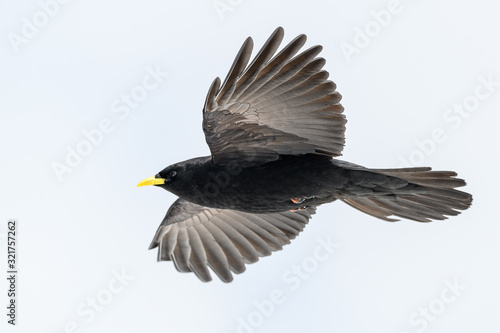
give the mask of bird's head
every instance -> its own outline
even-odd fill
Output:
[[[175,194],[179,195],[190,190],[193,178],[201,165],[208,161],[206,158],[197,158],[189,160],[170,165],[162,170],[154,176],[149,177],[141,181],[137,186],[137,187],[149,185],[153,185],[161,187]]]
[[[185,167],[178,163],[167,167],[162,170],[154,176],[149,177],[141,181],[137,186],[138,187],[142,186],[153,185],[161,187],[167,190],[172,192],[173,189],[178,182],[184,178],[186,171]]]

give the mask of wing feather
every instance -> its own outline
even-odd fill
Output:
[[[203,129],[215,163],[223,163],[236,158],[243,162],[260,163],[275,160],[281,155],[321,154],[331,156],[340,156],[345,142],[345,127],[346,121],[340,101],[342,96],[336,91],[336,85],[328,79],[329,73],[323,69],[326,60],[317,57],[322,50],[322,46],[313,46],[299,54],[307,39],[305,35],[299,35],[275,55],[283,38],[284,33],[281,27],[274,32],[247,68],[253,45],[251,37],[245,41],[221,86],[218,77],[211,85],[205,102],[203,116]],[[308,121],[314,121],[314,129]]]
[[[313,206],[304,210],[295,212],[284,212],[264,214],[254,214],[226,209],[217,209],[205,207],[191,203],[179,198],[168,211],[151,244],[151,248],[158,247],[158,261],[173,261],[176,269],[181,272],[193,272],[201,280],[206,282],[211,280],[209,268],[224,282],[231,282],[233,278],[232,273],[238,274],[245,271],[245,264],[256,262],[260,257],[269,256],[272,252],[281,250],[283,245],[287,244],[301,232],[316,209]]]

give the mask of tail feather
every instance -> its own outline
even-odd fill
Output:
[[[456,177],[457,173],[449,171],[433,171],[429,168],[405,168],[401,169],[365,169],[372,172],[401,179],[409,183],[400,190],[394,189],[392,194],[357,197],[341,198],[345,203],[365,213],[387,221],[398,221],[390,216],[395,216],[421,222],[429,222],[433,220],[442,220],[459,214],[470,206],[472,201],[472,196],[468,193],[455,189],[467,185],[464,180]],[[412,193],[407,192],[411,185],[418,185],[419,190]],[[421,187],[426,189],[422,192]]]

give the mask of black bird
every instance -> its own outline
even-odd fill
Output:
[[[318,206],[338,199],[363,212],[387,221],[398,221],[388,217],[395,216],[421,222],[444,219],[470,207],[472,195],[455,189],[467,184],[452,171],[433,171],[428,167],[389,169],[371,169],[333,158],[341,155],[345,140],[344,134],[346,121],[335,84],[328,79],[329,73],[323,69],[326,60],[318,56],[323,47],[314,46],[298,54],[306,41],[306,35],[299,35],[276,54],[284,35],[283,29],[278,27],[248,66],[254,42],[249,36],[243,44],[224,82],[217,77],[210,87],[203,109],[203,130],[212,156],[195,158],[168,166],[156,175],[140,182],[138,186],[155,185],[170,191],[179,197],[169,209],[152,242],[150,249],[158,247],[158,261],[172,261],[179,272],[194,272],[201,281],[211,281],[208,266],[225,282],[233,281],[232,272],[239,274],[245,270],[245,265],[281,249],[300,233]]]

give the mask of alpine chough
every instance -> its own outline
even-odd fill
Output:
[[[158,247],[158,261],[172,261],[179,272],[192,272],[203,281],[211,281],[209,266],[223,282],[233,281],[232,272],[238,274],[245,270],[245,265],[281,249],[300,233],[321,204],[339,200],[365,213],[386,221],[397,221],[394,216],[421,222],[446,219],[470,207],[472,195],[455,189],[467,184],[452,171],[433,171],[428,167],[419,167],[392,169],[371,169],[336,159],[341,154],[345,141],[345,128],[346,120],[335,84],[328,79],[329,73],[323,69],[326,60],[318,56],[323,47],[315,46],[300,52],[306,41],[306,35],[299,35],[277,53],[285,32],[279,26],[248,66],[254,43],[250,37],[245,40],[224,82],[216,77],[209,89],[203,109],[203,131],[212,156],[194,158],[168,166],[156,175],[140,182],[138,186],[153,185],[166,189],[179,197],[169,209],[151,244],[150,249]]]

